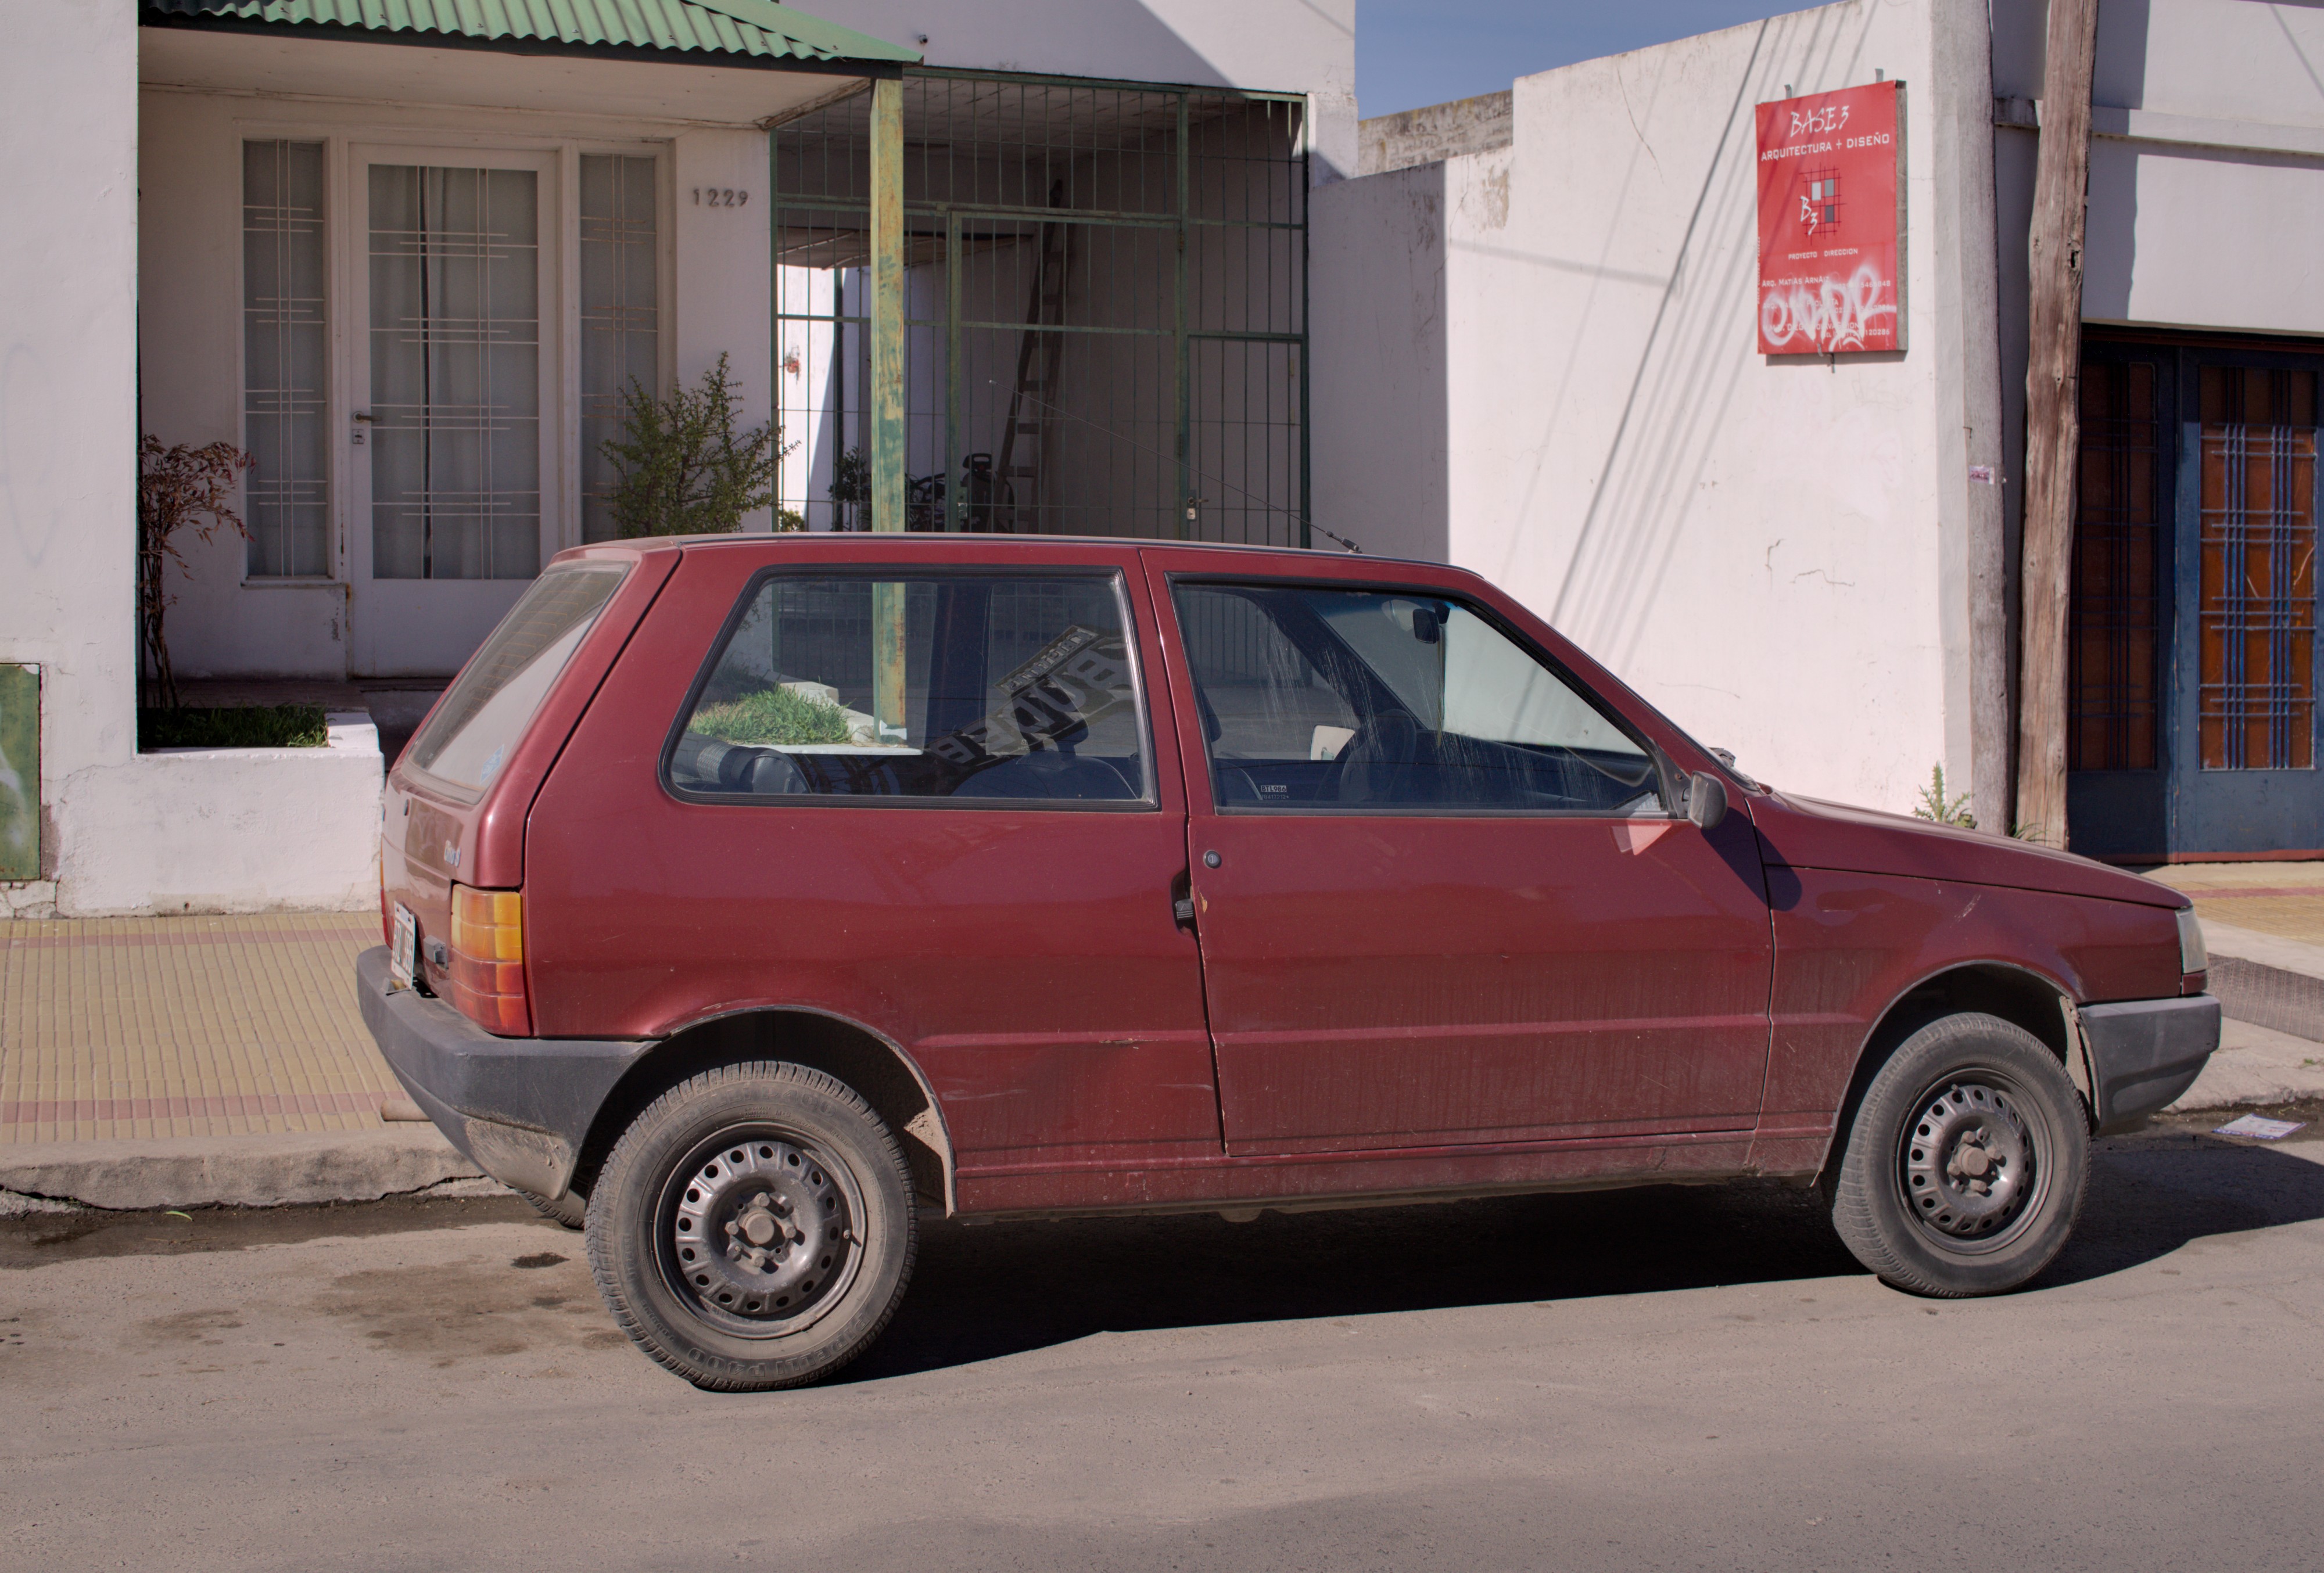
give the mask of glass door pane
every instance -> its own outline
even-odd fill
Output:
[[[539,571],[540,545],[541,359],[538,176],[534,170],[375,164],[369,166],[369,323],[374,579],[527,579]]]
[[[244,143],[244,444],[256,464],[246,483],[247,574],[250,577],[321,576],[330,574],[327,378],[328,373],[323,143],[272,140]]]

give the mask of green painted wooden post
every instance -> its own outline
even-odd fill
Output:
[[[871,380],[872,528],[876,532],[904,530],[906,484],[905,287],[903,184],[902,82],[890,77],[873,81],[871,116]]]
[[[869,224],[871,257],[871,469],[872,529],[881,533],[905,529],[906,472],[905,308],[904,287],[902,83],[895,77],[873,81],[870,120],[872,196]],[[873,586],[874,714],[880,744],[906,738],[906,587],[900,583],[879,583]]]
[[[41,877],[41,798],[39,701],[40,669],[31,665],[0,665],[0,880],[38,880]]]

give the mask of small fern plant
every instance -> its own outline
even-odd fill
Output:
[[[623,391],[624,436],[604,441],[601,448],[617,472],[608,505],[620,535],[625,538],[738,531],[744,515],[774,503],[780,461],[789,450],[780,444],[781,428],[771,421],[750,432],[737,431],[737,396],[730,380],[728,356],[724,352],[696,389],[679,389],[659,400],[634,378]]]

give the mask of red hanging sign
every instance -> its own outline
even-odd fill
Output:
[[[1900,84],[1891,81],[1757,105],[1759,268],[1757,307],[1758,349],[1765,354],[1831,354],[1904,349]]]

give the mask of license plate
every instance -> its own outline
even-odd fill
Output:
[[[409,909],[399,903],[393,906],[391,952],[391,989],[413,988],[416,967],[416,920]]]

